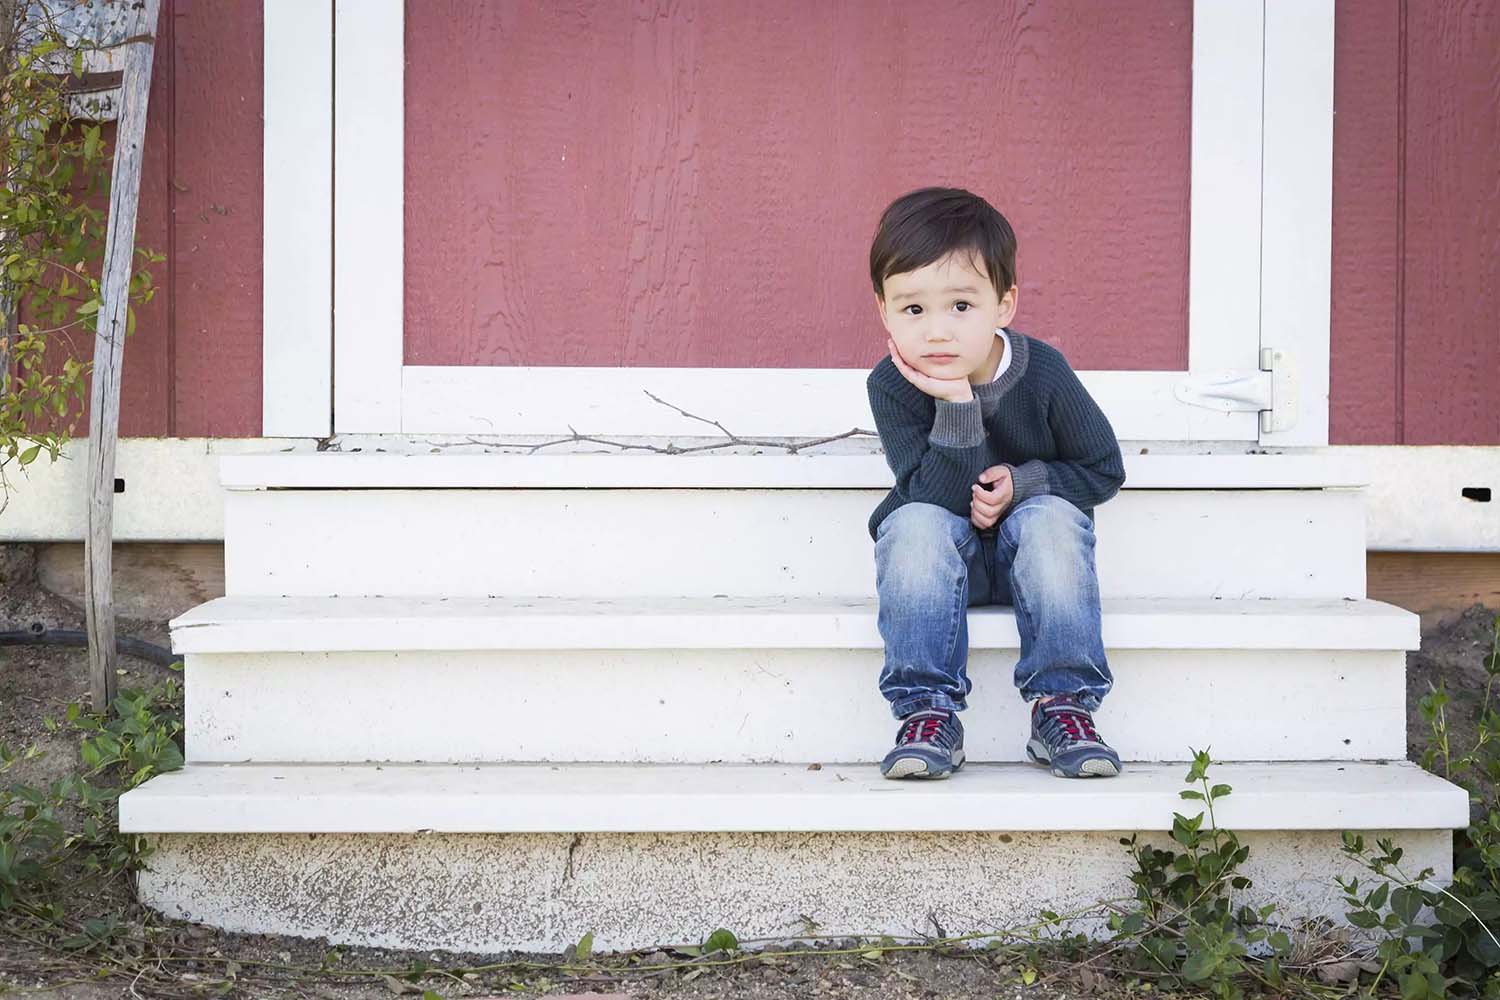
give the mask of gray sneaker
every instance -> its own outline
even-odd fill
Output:
[[[956,712],[935,708],[920,710],[902,718],[895,740],[895,745],[880,764],[881,773],[887,778],[945,778],[963,766],[965,758],[963,746],[963,729]]]
[[[1031,714],[1032,733],[1026,749],[1031,761],[1049,766],[1053,774],[1062,777],[1106,777],[1118,775],[1122,769],[1119,755],[1106,744],[1094,727],[1091,714],[1073,695],[1061,695],[1045,703],[1040,698],[1033,703]]]

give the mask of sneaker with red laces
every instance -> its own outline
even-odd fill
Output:
[[[1047,700],[1039,699],[1033,703],[1031,714],[1031,736],[1027,745],[1027,754],[1032,761],[1049,766],[1053,774],[1062,777],[1106,777],[1118,775],[1122,769],[1119,755],[1108,746],[1096,730],[1090,713],[1074,695],[1060,695]]]
[[[881,773],[887,778],[946,778],[964,764],[963,729],[955,711],[933,708],[916,711],[902,718],[893,749],[886,755],[880,765]]]

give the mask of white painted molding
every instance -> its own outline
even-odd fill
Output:
[[[389,432],[400,431],[401,367],[403,359],[404,135],[404,10],[402,0],[335,0],[336,29],[334,162],[335,168],[334,242],[336,247],[334,278],[335,379],[334,426],[338,432]]]
[[[1256,370],[1259,364],[1260,322],[1253,305],[1259,290],[1261,223],[1262,86],[1264,70],[1259,42],[1264,32],[1262,3],[1194,0],[1192,16],[1191,181],[1189,271],[1189,371],[1217,369]]]
[[[264,39],[263,356],[262,433],[267,436],[326,436],[331,432],[332,380],[332,101],[333,44],[331,0],[266,0],[264,7]]]
[[[127,832],[290,833],[323,832],[547,832],[971,830],[1164,830],[1181,808],[1182,765],[1133,763],[1109,782],[1061,782],[1044,769],[1017,763],[974,764],[949,783],[910,783],[895,795],[874,766],[755,764],[371,764],[195,764],[155,777],[120,798],[120,829]],[[1218,763],[1213,774],[1236,790],[1216,807],[1220,824],[1245,830],[1458,829],[1468,824],[1467,793],[1410,762],[1350,762]],[[929,796],[940,809],[916,806]]]
[[[115,542],[152,541],[224,541],[224,492],[219,482],[219,459],[222,454],[263,453],[286,447],[315,451],[317,441],[255,438],[125,438],[118,440],[114,475],[125,482],[125,491],[114,496],[113,535]],[[0,514],[0,542],[80,542],[86,530],[88,493],[87,470],[88,438],[79,437],[65,444],[56,463],[44,455],[19,473],[13,466],[6,472],[11,491],[6,508]]]
[[[1261,345],[1290,353],[1297,373],[1297,421],[1289,430],[1261,435],[1262,444],[1278,446],[1319,446],[1328,444],[1330,343],[1334,45],[1334,0],[1266,0],[1263,199],[1259,265]],[[1229,308],[1244,309],[1254,298],[1243,292],[1227,299]]]

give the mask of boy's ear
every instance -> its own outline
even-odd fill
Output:
[[[1014,283],[1001,299],[1001,306],[999,318],[999,326],[1008,326],[1016,314],[1018,305],[1018,288]],[[1005,301],[1008,296],[1009,302],[1008,308]]]

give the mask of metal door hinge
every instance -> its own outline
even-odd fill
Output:
[[[1291,355],[1279,349],[1266,347],[1260,350],[1259,369],[1253,372],[1227,372],[1215,375],[1194,375],[1177,382],[1173,391],[1177,399],[1188,404],[1226,412],[1258,412],[1260,432],[1264,434],[1287,430],[1295,425],[1298,411],[1296,369]]]

